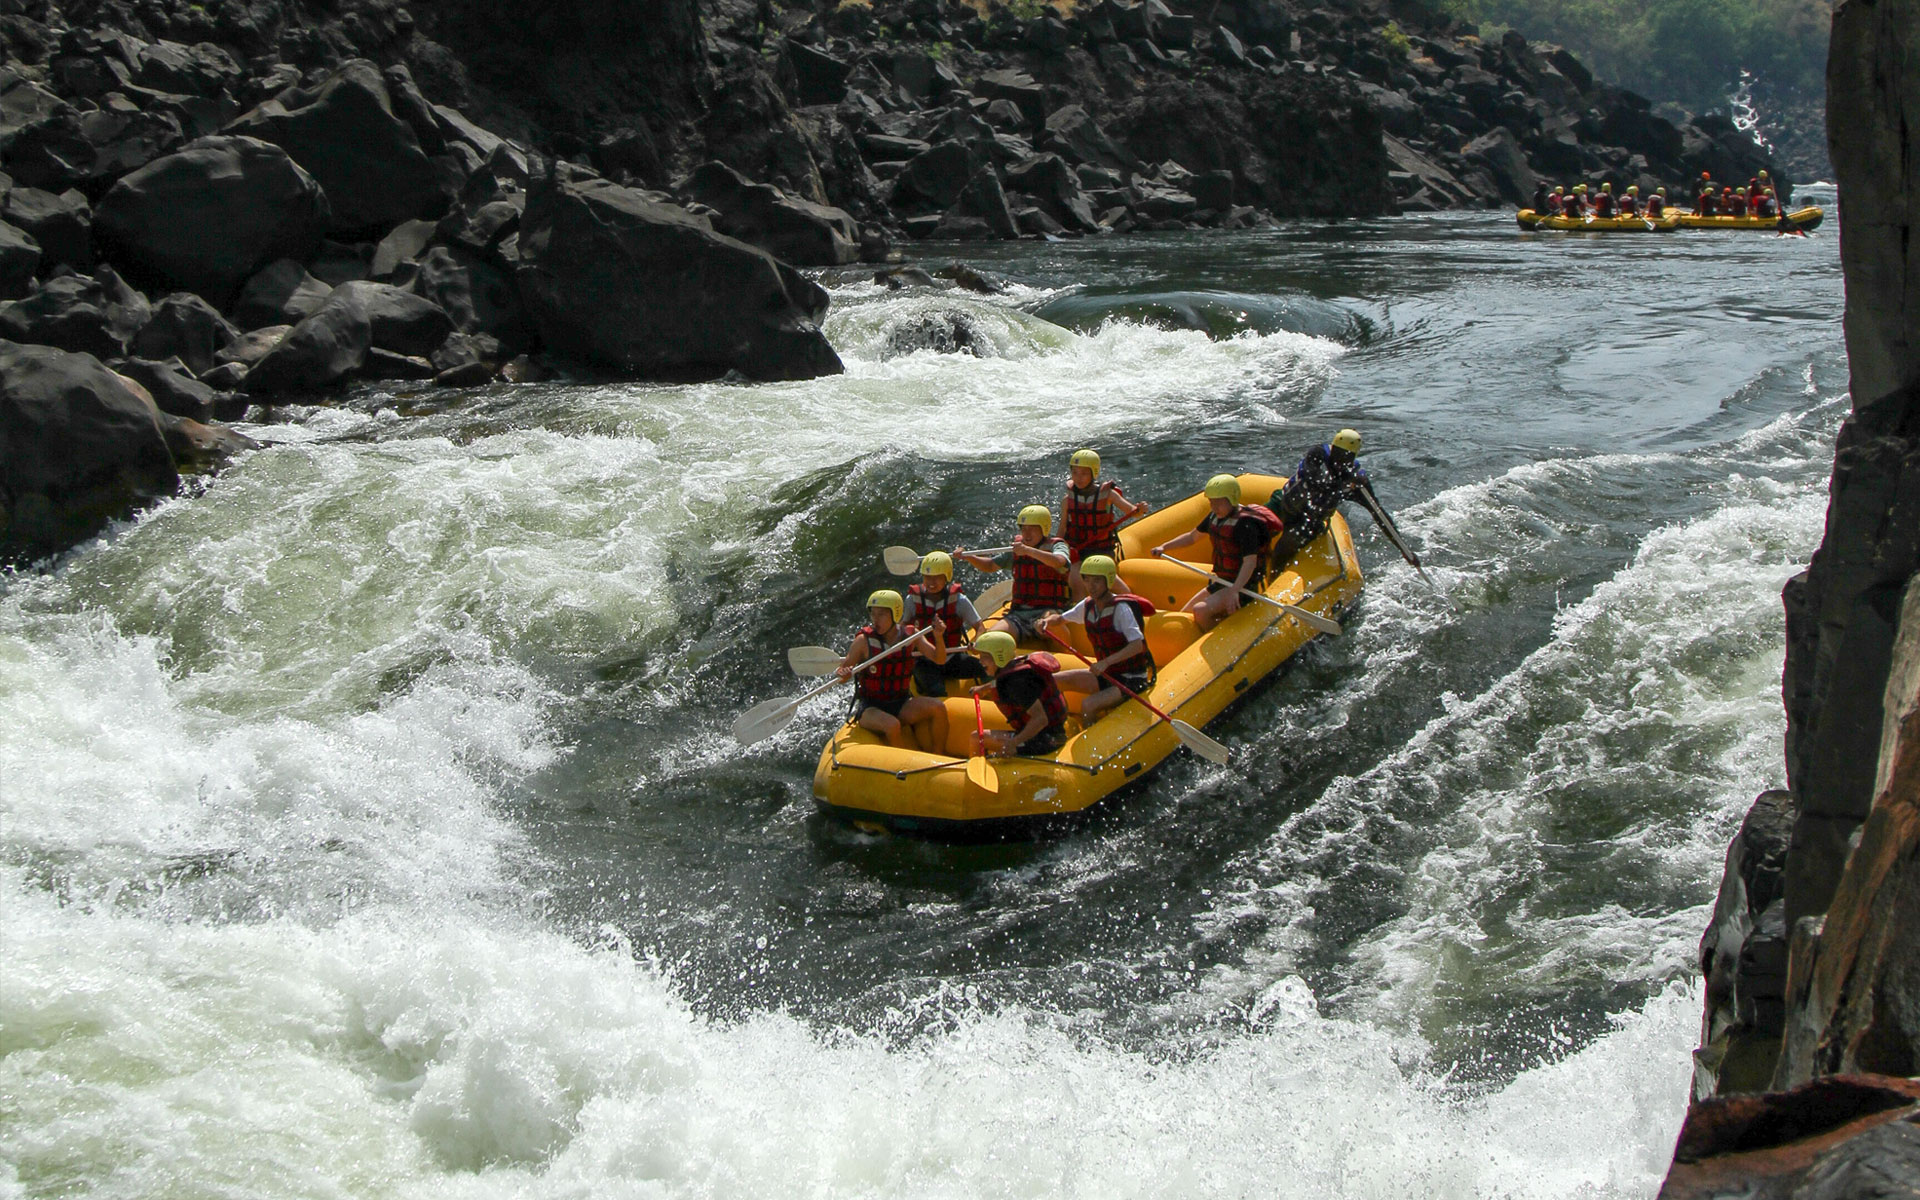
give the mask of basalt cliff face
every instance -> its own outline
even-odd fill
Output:
[[[1829,145],[1841,193],[1841,248],[1847,290],[1846,327],[1854,411],[1839,434],[1825,537],[1807,572],[1786,587],[1788,645],[1784,681],[1788,791],[1761,796],[1732,846],[1715,916],[1701,946],[1708,993],[1703,1045],[1696,1054],[1695,1097],[1663,1197],[1846,1197],[1915,1195],[1920,1183],[1920,974],[1920,535],[1920,160],[1920,0],[1844,0],[1835,11],[1828,74]]]

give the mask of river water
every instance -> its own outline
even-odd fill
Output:
[[[1521,236],[1501,214],[1458,214],[1222,236],[1179,235],[935,251],[1011,281],[1004,296],[888,291],[852,275],[830,281],[844,378],[780,385],[502,387],[458,396],[369,394],[248,429],[269,444],[212,481],[0,592],[0,1196],[207,1197],[842,1196],[1599,1197],[1652,1195],[1683,1110],[1700,1005],[1694,958],[1728,838],[1755,792],[1780,783],[1781,586],[1817,544],[1846,384],[1835,238]],[[1234,748],[1228,767],[1177,758],[1078,832],[1046,842],[962,848],[860,834],[814,816],[809,775],[842,703],[820,700],[780,737],[743,751],[726,734],[738,711],[800,687],[784,670],[786,645],[845,642],[884,546],[1001,543],[1019,504],[1056,499],[1070,450],[1091,444],[1133,495],[1168,502],[1219,470],[1280,470],[1343,424],[1362,429],[1377,487],[1449,599],[1426,589],[1361,513],[1351,514],[1369,584],[1343,638],[1321,641],[1209,731]]]

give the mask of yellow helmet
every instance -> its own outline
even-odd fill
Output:
[[[896,622],[901,619],[904,611],[904,601],[899,592],[891,589],[880,589],[870,594],[866,605],[867,609],[884,608],[889,610]]]
[[[1098,576],[1107,579],[1110,586],[1116,583],[1118,579],[1117,565],[1114,559],[1106,555],[1090,555],[1080,563],[1080,572],[1083,577]]]
[[[1236,477],[1228,474],[1219,474],[1210,478],[1204,486],[1204,496],[1209,500],[1225,498],[1236,504],[1240,501],[1241,489]]]
[[[1357,454],[1361,446],[1362,441],[1361,436],[1357,431],[1350,428],[1343,428],[1336,433],[1332,439],[1331,444],[1335,449],[1344,451],[1351,454]]]
[[[1743,186],[1736,189],[1736,195],[1745,196],[1749,190]]]
[[[992,658],[997,667],[1005,667],[1017,655],[1017,645],[1013,636],[1007,632],[996,630],[980,635],[974,643],[974,651],[986,654]]]
[[[1769,178],[1768,170],[1762,169],[1758,173],[1758,178],[1763,179]]]
[[[922,576],[939,576],[951,578],[953,574],[953,561],[948,553],[941,551],[932,551],[923,556],[920,565]]]
[[[1083,449],[1075,452],[1070,458],[1070,467],[1085,467],[1089,469],[1097,476],[1100,470],[1101,462],[1099,454],[1091,449]]]
[[[1018,524],[1022,526],[1035,525],[1041,528],[1043,535],[1051,534],[1052,512],[1043,505],[1032,504],[1022,508],[1019,513]]]
[[[1575,186],[1574,192],[1583,194],[1588,190],[1587,185],[1583,183]]]
[[[1602,182],[1601,191],[1611,193],[1611,182]]]
[[[1630,185],[1627,189],[1627,193],[1630,195],[1638,195],[1640,190],[1637,185]]]
[[[1667,192],[1667,188],[1665,186],[1661,186],[1656,189],[1656,194],[1663,196],[1665,196]]]

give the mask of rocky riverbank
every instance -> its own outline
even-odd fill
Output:
[[[1847,336],[1854,410],[1838,438],[1826,535],[1808,571],[1787,585],[1787,790],[1761,796],[1731,848],[1714,919],[1701,944],[1708,999],[1702,1046],[1696,1055],[1695,1097],[1663,1198],[1913,1196],[1920,1169],[1920,919],[1920,507],[1920,232],[1912,202],[1912,164],[1920,161],[1920,0],[1844,1],[1835,12],[1828,73],[1830,148],[1842,197]]]
[[[1769,162],[1730,126],[1669,124],[1638,97],[1596,82],[1569,53],[1510,35],[1494,44],[1413,4],[1304,8],[1269,0],[990,5],[934,0],[787,7],[730,0],[654,0],[613,7],[571,0],[522,12],[448,0],[403,9],[386,0],[145,1],[9,0],[0,22],[0,341],[85,356],[152,401],[154,431],[236,417],[253,404],[322,397],[356,380],[468,386],[566,369],[659,379],[809,377],[841,369],[819,329],[826,293],[794,268],[892,262],[916,240],[1068,237],[1523,202],[1544,175],[1656,187],[1698,176],[1741,180]],[[95,521],[37,527],[21,514],[60,504],[33,477],[0,465],[0,556],[46,554]],[[0,410],[0,432],[42,421],[10,399]],[[233,439],[176,433],[173,441],[218,448]]]

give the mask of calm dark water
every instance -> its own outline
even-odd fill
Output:
[[[315,1173],[351,1191],[425,1193],[823,1194],[1651,1194],[1677,1122],[1698,1011],[1691,962],[1728,837],[1755,791],[1779,782],[1780,586],[1812,553],[1846,384],[1834,238],[1546,237],[1483,214],[1048,245],[920,248],[1008,280],[1007,295],[896,293],[841,275],[828,328],[848,376],[781,386],[501,388],[452,398],[370,395],[253,431],[273,442],[212,485],[0,594],[0,846],[21,983],[0,990],[0,1060],[20,1101],[0,1114],[0,1144],[27,1196],[110,1179],[117,1146],[157,1139],[144,1170],[199,1183],[253,1171],[261,1194],[307,1194]],[[743,752],[725,733],[739,710],[801,686],[784,671],[786,645],[845,642],[887,545],[991,544],[1021,504],[1057,495],[1070,451],[1091,444],[1133,495],[1170,502],[1219,470],[1285,470],[1341,425],[1363,431],[1365,464],[1446,596],[1425,589],[1362,514],[1351,513],[1369,583],[1346,637],[1318,642],[1211,731],[1235,750],[1228,767],[1176,759],[1077,833],[1043,842],[965,848],[860,834],[814,816],[809,777],[842,702],[820,701],[773,741]],[[964,329],[978,354],[921,351],[927,329]]]

